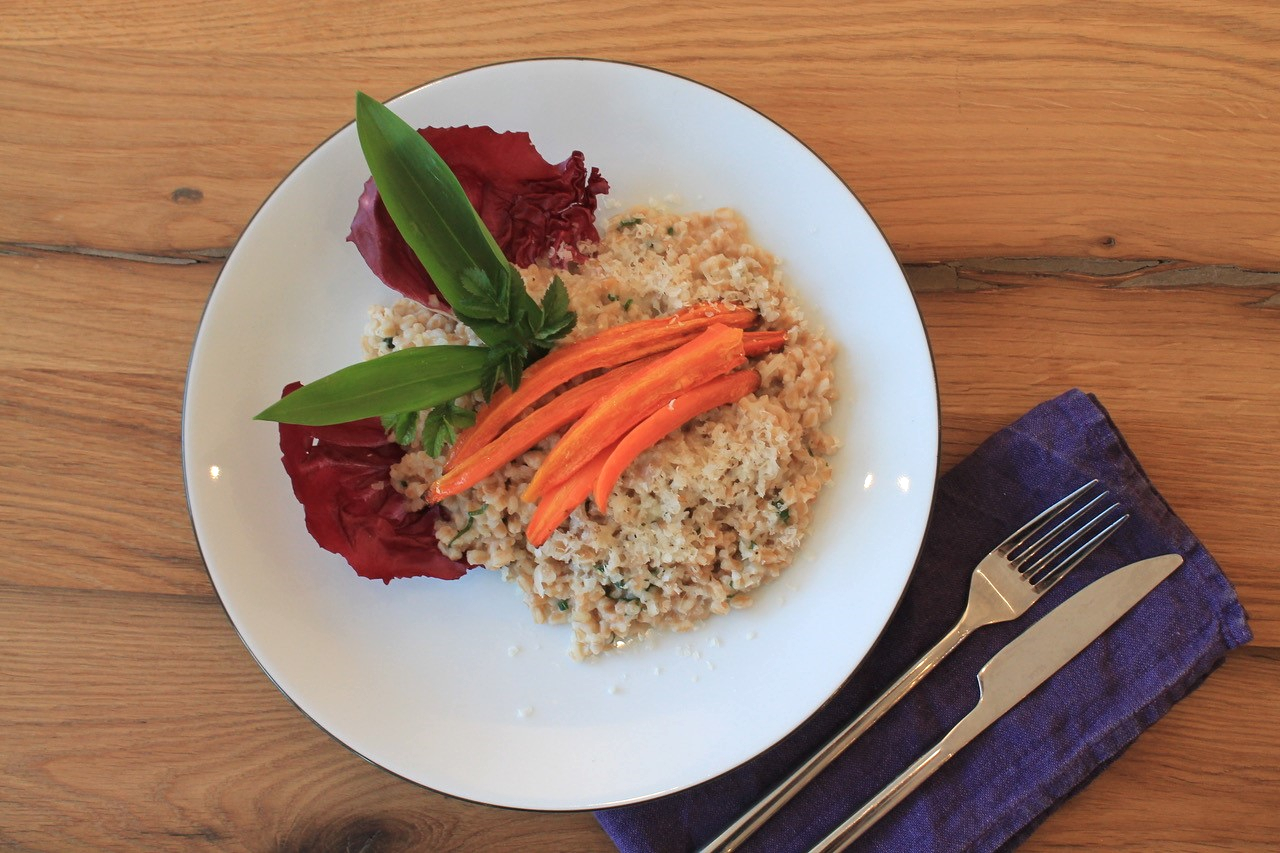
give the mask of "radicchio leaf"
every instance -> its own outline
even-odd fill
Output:
[[[304,508],[307,529],[320,546],[344,557],[360,576],[389,582],[393,578],[427,576],[450,580],[460,578],[471,567],[443,556],[434,530],[439,508],[407,511],[405,498],[389,482],[389,469],[403,457],[405,450],[389,438],[378,417],[330,426],[300,426],[281,423],[279,429],[282,460],[296,497]],[[302,386],[295,382],[285,387],[282,397]]]
[[[488,127],[423,128],[419,131],[451,169],[508,260],[519,267],[545,260],[557,266],[584,259],[578,243],[599,241],[594,222],[598,194],[608,193],[609,185],[596,168],[586,169],[584,155],[577,150],[561,164],[553,165],[541,158],[526,132],[497,132]],[[413,251],[401,237],[371,179],[366,183],[347,239],[355,245],[374,274],[395,291],[425,304],[442,304],[441,296]]]

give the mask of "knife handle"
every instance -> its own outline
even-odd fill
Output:
[[[873,826],[876,822],[915,790],[984,728],[987,722],[976,710],[967,715],[936,744],[858,810],[811,849],[808,853],[839,853]]]

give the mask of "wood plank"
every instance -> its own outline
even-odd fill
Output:
[[[590,54],[651,63],[704,81],[766,112],[800,135],[860,194],[905,260],[1014,255],[1155,258],[1269,267],[1280,254],[1280,214],[1271,196],[1280,174],[1280,138],[1272,132],[1280,95],[1280,8],[1264,0],[1099,4],[1066,16],[1055,2],[1004,4],[943,16],[924,1],[792,10],[769,3],[710,2],[669,7],[564,3],[555,17],[516,3],[450,7],[451,27],[404,34],[405,6],[354,19],[342,2],[310,3],[307,15],[239,0],[200,15],[172,2],[97,3],[56,11],[15,2],[1,13],[0,139],[11,153],[0,168],[10,201],[0,213],[0,240],[155,252],[229,246],[260,201],[301,157],[351,118],[351,94],[358,86],[382,98],[467,66],[528,56],[533,43],[541,56]],[[644,35],[665,26],[674,36],[656,46]],[[714,23],[716,40],[695,35]],[[778,51],[780,31],[794,47]]]
[[[0,254],[0,315],[5,321],[5,334],[0,336],[0,371],[37,370],[81,376],[105,373],[145,376],[168,375],[167,390],[178,389],[163,408],[176,409],[180,401],[181,385],[200,317],[221,263],[159,264],[75,254],[23,250],[21,254]],[[87,406],[68,400],[76,414],[83,414]]]
[[[126,372],[63,373],[45,369],[0,372],[0,428],[22,439],[0,443],[0,469],[5,471],[6,486],[0,494],[0,537],[5,543],[5,556],[0,561],[0,583],[209,595],[212,589],[195,545],[182,480],[180,438],[182,373],[173,369],[158,377]],[[22,428],[33,421],[50,425],[38,433]]]

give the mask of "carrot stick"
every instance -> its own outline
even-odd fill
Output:
[[[735,402],[758,388],[762,379],[756,370],[743,370],[715,378],[671,399],[630,430],[618,443],[599,469],[592,493],[596,505],[603,509],[624,470],[644,451],[695,417],[723,405]]]
[[[572,476],[549,489],[534,511],[526,531],[526,538],[535,547],[540,547],[557,527],[589,496],[600,466],[613,450],[612,446],[604,449]]]
[[[515,423],[499,436],[470,455],[433,482],[426,496],[428,503],[435,503],[466,490],[531,448],[544,438],[574,421],[602,396],[617,387],[641,369],[662,356],[654,355],[608,371],[561,394]]]
[[[693,340],[668,353],[637,374],[632,380],[599,399],[565,434],[548,455],[522,495],[525,501],[536,500],[548,487],[566,479],[592,460],[604,446],[611,445],[651,412],[673,397],[712,378],[730,372],[745,363],[742,330],[718,324],[709,328]]]
[[[609,328],[582,340],[561,346],[525,370],[518,390],[503,388],[494,394],[489,404],[478,413],[476,423],[460,434],[446,462],[446,471],[495,438],[526,409],[555,388],[591,370],[616,366],[656,353],[673,349],[713,324],[744,328],[759,319],[755,312],[731,303],[698,303],[667,317],[636,321]]]
[[[787,334],[785,330],[767,330],[763,331],[749,332],[744,333],[744,353],[749,357],[759,356],[769,352],[781,350],[785,344]]]

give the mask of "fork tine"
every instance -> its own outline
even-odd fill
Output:
[[[1076,509],[1069,515],[1059,521],[1047,532],[1037,533],[1036,541],[1026,543],[1026,548],[1015,557],[1011,552],[1009,556],[1011,565],[1022,574],[1031,574],[1040,569],[1047,560],[1055,556],[1056,552],[1044,553],[1044,549],[1050,547],[1064,531],[1070,531],[1077,521],[1109,494],[1105,490]]]
[[[1003,541],[996,550],[1006,556],[1024,544],[1032,537],[1036,536],[1044,526],[1052,522],[1059,514],[1067,509],[1082,495],[1099,482],[1095,478],[1085,484],[1047,508],[1029,521]]]
[[[1014,566],[1029,582],[1039,581],[1042,572],[1064,551],[1081,538],[1094,530],[1108,513],[1119,508],[1118,502],[1107,506],[1072,532],[1059,538],[1059,534],[1070,529],[1067,525],[1075,523],[1075,519],[1082,514],[1101,498],[1107,496],[1105,492],[1079,510],[1052,531],[1033,547],[1032,551],[1039,552],[1043,547],[1049,549],[1038,554],[1029,565],[1024,565],[1031,557],[1031,551],[1019,558],[1018,564]]]
[[[1036,591],[1042,593],[1047,591],[1073,569],[1116,531],[1130,516],[1126,514],[1111,523],[1079,548],[1058,566],[1046,573],[1033,584]]]

